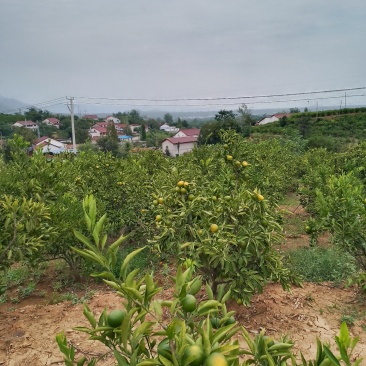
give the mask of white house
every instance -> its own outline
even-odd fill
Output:
[[[169,124],[162,124],[164,125],[160,126],[160,130],[162,130],[166,132],[178,132],[179,130],[180,129],[172,126],[167,125]]]
[[[55,140],[46,136],[44,136],[40,138],[36,140],[35,139],[34,146],[35,144],[35,149],[40,150],[45,154],[50,154],[48,153],[55,154],[60,154],[61,152],[65,152],[67,149],[66,145],[63,143]]]
[[[182,129],[173,136],[174,137],[189,137],[187,136],[194,137],[198,137],[200,133],[200,129],[196,128],[192,128],[190,129]]]
[[[42,121],[44,123],[50,126],[55,126],[53,127],[59,128],[59,126],[60,120],[54,117],[50,117]]]
[[[34,131],[36,131],[38,129],[38,125],[32,121],[18,121],[13,124],[14,127],[22,127],[30,129]]]
[[[172,156],[178,156],[191,151],[197,146],[197,137],[189,136],[185,137],[174,137],[165,139],[162,143],[162,150],[164,154]]]
[[[281,118],[285,116],[288,117],[292,115],[288,113],[278,113],[270,116],[266,117],[261,120],[257,122],[257,125],[262,125],[278,121]]]
[[[115,124],[119,124],[121,123],[120,119],[117,118],[113,116],[107,116],[105,120],[105,121],[109,123],[109,122],[113,122]]]

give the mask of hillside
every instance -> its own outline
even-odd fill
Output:
[[[300,113],[273,123],[260,126],[255,126],[252,131],[256,136],[281,135],[285,136],[298,135],[306,140],[309,148],[324,147],[331,151],[341,151],[351,144],[357,143],[361,140],[366,139],[366,108],[351,109],[327,111],[304,113]]]

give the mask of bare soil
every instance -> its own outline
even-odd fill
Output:
[[[355,356],[366,356],[366,305],[352,288],[336,287],[330,283],[315,284],[305,282],[303,288],[293,288],[291,293],[284,292],[279,284],[269,284],[262,294],[255,296],[250,307],[239,306],[235,303],[229,303],[229,308],[236,311],[236,319],[254,336],[264,328],[267,334],[277,339],[282,335],[288,335],[296,344],[296,351],[301,352],[308,358],[314,358],[316,353],[316,337],[333,344],[333,337],[338,334],[341,320],[347,319],[354,324],[349,327],[352,336],[360,336],[360,341],[356,349]],[[24,366],[63,365],[63,358],[54,339],[58,333],[64,332],[75,347],[78,355],[97,355],[106,351],[98,344],[87,340],[87,336],[72,329],[76,326],[88,325],[82,314],[83,304],[73,304],[69,301],[54,304],[55,293],[51,286],[55,274],[51,271],[40,284],[35,294],[16,304],[10,303],[0,304],[0,366]],[[100,285],[93,285],[94,295],[87,303],[97,317],[105,308],[110,309],[121,307],[121,299],[113,292]],[[308,245],[308,236],[295,232],[298,229],[287,226],[285,247],[292,248]],[[303,215],[306,219],[306,213],[296,206],[285,208],[291,211],[290,215]],[[114,365],[112,357],[106,357],[99,365]],[[167,287],[162,296],[170,299],[172,290]],[[79,298],[86,291],[79,290]],[[322,240],[327,243],[326,235]],[[40,293],[44,296],[36,295]]]

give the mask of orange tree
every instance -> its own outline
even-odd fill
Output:
[[[200,277],[193,277],[193,270],[191,266],[186,269],[178,265],[176,276],[172,277],[174,284],[174,291],[171,299],[162,300],[160,296],[162,290],[151,274],[139,275],[139,270],[128,271],[128,265],[132,258],[146,248],[141,248],[128,255],[115,276],[116,256],[117,249],[127,237],[122,236],[108,246],[104,232],[105,214],[97,220],[96,201],[91,195],[83,200],[83,208],[89,235],[85,237],[81,232],[75,231],[75,235],[83,245],[83,249],[74,248],[76,252],[87,259],[97,263],[103,270],[92,275],[100,278],[121,297],[121,307],[116,309],[105,309],[98,317],[88,306],[84,304],[84,314],[90,325],[74,329],[88,334],[90,340],[97,341],[106,347],[99,356],[90,357],[79,348],[77,356],[73,345],[68,342],[64,334],[59,334],[56,338],[66,366],[93,366],[109,357],[120,366],[150,366],[154,365],[173,366],[246,366],[250,365],[265,366],[296,366],[297,362],[292,351],[293,343],[285,337],[278,341],[266,336],[263,329],[253,340],[244,327],[238,324],[232,311],[227,311],[226,302],[230,295],[221,286],[216,299],[209,285],[202,289],[202,281]],[[341,325],[340,335],[335,340],[340,355],[336,356],[328,346],[317,340],[317,355],[315,360],[307,362],[301,354],[301,366],[340,365],[339,359],[346,365],[351,365],[352,353],[359,339],[350,337],[346,324]],[[362,358],[354,361],[353,366],[361,365]],[[245,341],[239,342],[238,336]]]
[[[248,189],[251,185],[250,176],[253,169],[250,162],[238,160],[235,155],[231,155],[229,146],[224,146],[223,156],[215,161],[214,179],[210,170],[211,159],[204,160],[195,172],[195,180],[187,181],[183,179],[192,172],[185,170],[180,173],[177,168],[172,169],[168,184],[156,188],[149,205],[144,211],[148,224],[145,228],[155,251],[163,254],[172,252],[182,264],[188,259],[200,269],[216,294],[220,284],[231,290],[231,296],[239,302],[249,303],[251,296],[256,292],[261,292],[264,285],[269,281],[279,281],[285,289],[289,288],[290,283],[297,280],[284,265],[280,254],[275,248],[275,244],[282,240],[282,229],[278,222],[278,215],[275,204],[269,202],[259,189]],[[155,220],[154,224],[149,223]]]

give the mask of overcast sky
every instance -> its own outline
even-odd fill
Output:
[[[66,96],[75,96],[75,102],[118,103],[114,101],[79,99],[85,97],[161,99],[188,98],[216,98],[291,93],[359,87],[366,87],[366,0],[336,0],[184,0],[0,0],[0,95],[33,104]],[[318,104],[340,105],[344,91],[333,94],[298,96],[291,99],[308,99],[290,104],[313,106],[317,103],[314,98],[319,97]],[[172,105],[256,102],[270,99],[237,100],[239,101],[163,102],[159,103],[141,102],[135,104]],[[366,90],[347,91],[349,104],[366,103],[366,97],[350,97],[356,94],[366,94]],[[248,104],[253,108],[276,107],[289,104],[276,102],[271,104]],[[119,101],[120,105],[110,109],[123,110],[127,102]],[[319,99],[327,96],[336,97],[328,100]],[[277,97],[270,100],[277,101],[285,99]],[[92,105],[81,107],[91,109]]]

